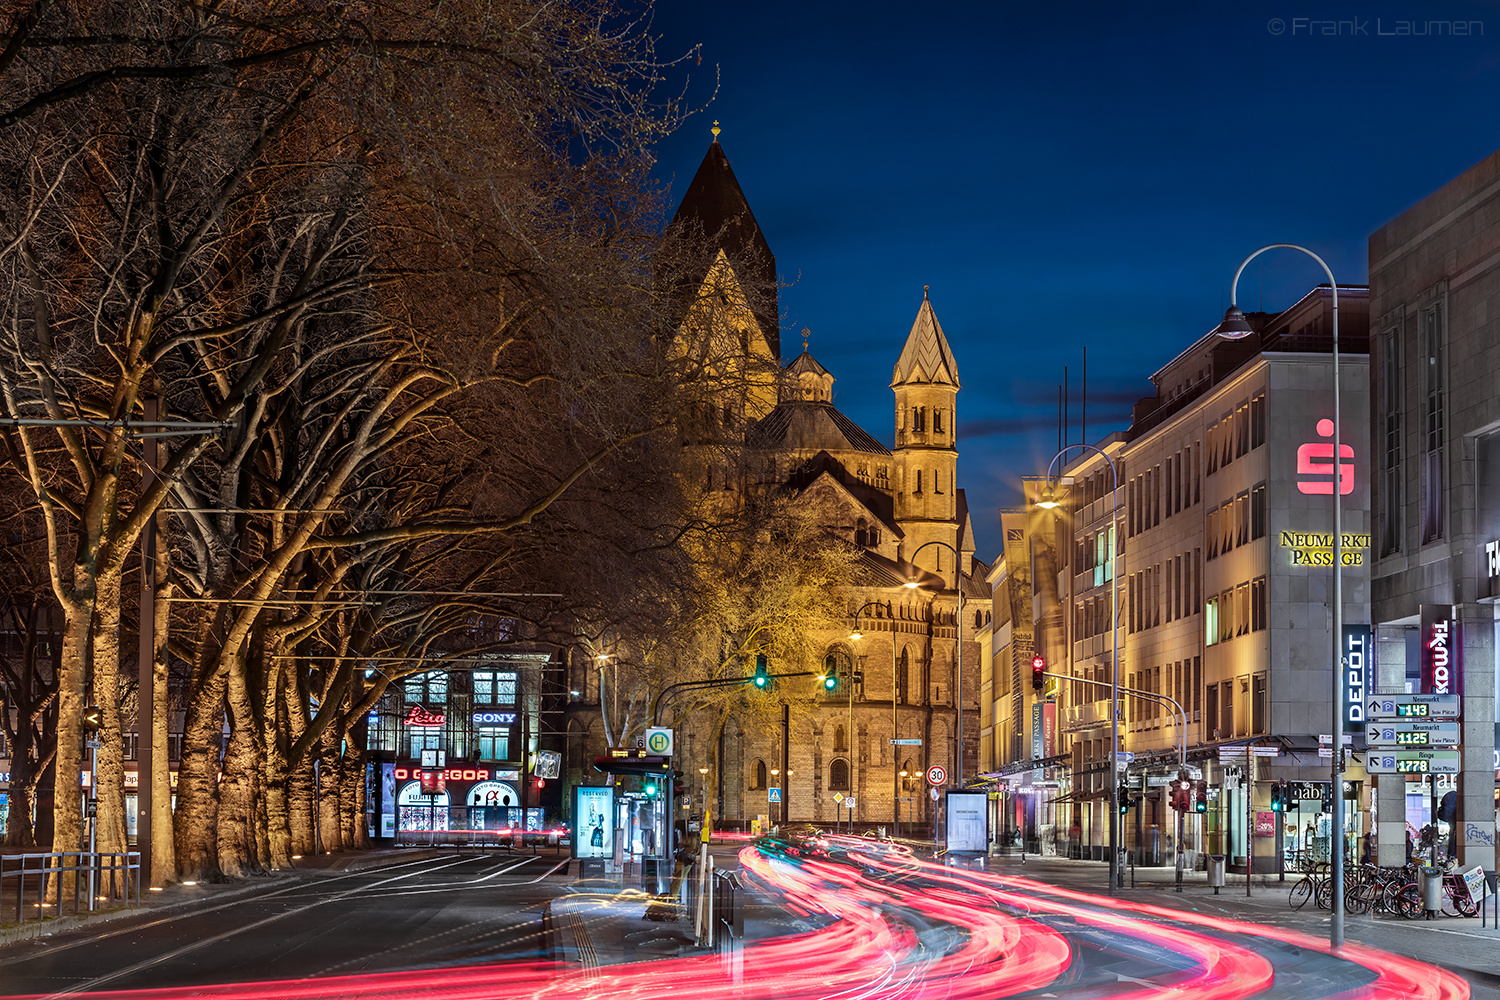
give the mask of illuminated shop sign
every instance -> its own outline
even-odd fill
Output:
[[[1322,442],[1303,443],[1297,450],[1297,488],[1301,493],[1309,495],[1332,495],[1335,477],[1332,441]],[[1340,441],[1337,478],[1339,495],[1350,495],[1354,488],[1354,452],[1351,445]],[[1334,424],[1331,419],[1323,418],[1315,426],[1320,437],[1331,438],[1334,433]]]
[[[1371,628],[1367,624],[1344,625],[1342,677],[1343,700],[1342,704],[1343,732],[1364,732],[1365,714],[1365,701],[1371,645]]]
[[[1458,629],[1452,605],[1424,605],[1420,614],[1421,662],[1421,694],[1458,694],[1461,690],[1461,659],[1459,651]]]
[[[1500,596],[1500,540],[1486,542],[1481,560],[1481,596]]]
[[[440,769],[424,769],[420,767],[396,767],[393,775],[396,780],[403,780],[413,777],[420,777],[424,772],[439,775],[449,781],[465,781],[488,780],[491,773],[489,769],[458,768]]]
[[[420,705],[413,705],[404,720],[408,726],[421,727],[440,727],[445,724],[446,716],[441,713],[430,713]]]
[[[516,722],[516,713],[510,712],[478,711],[473,713],[472,718],[473,723],[477,725],[510,725]]]
[[[1291,554],[1291,564],[1295,566],[1316,566],[1331,567],[1333,563],[1334,535],[1330,532],[1315,532],[1281,531],[1279,537],[1279,545]],[[1347,533],[1342,533],[1342,565],[1347,566],[1364,565],[1366,552],[1369,548],[1371,536],[1367,533]]]

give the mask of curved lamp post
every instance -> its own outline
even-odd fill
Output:
[[[1066,446],[1057,452],[1049,464],[1046,479],[1048,485],[1035,504],[1040,508],[1051,509],[1060,506],[1051,484],[1058,460],[1076,447],[1095,453],[1105,461],[1111,471],[1112,487],[1112,509],[1110,530],[1111,560],[1111,640],[1113,664],[1111,686],[1111,731],[1110,770],[1108,778],[1110,793],[1109,826],[1109,880],[1111,894],[1117,886],[1123,886],[1123,873],[1120,869],[1118,848],[1120,835],[1118,755],[1120,751],[1119,740],[1119,603],[1118,598],[1119,572],[1118,506],[1119,484],[1118,470],[1113,460],[1102,450],[1092,445],[1080,443]]]
[[[956,656],[957,690],[955,701],[957,708],[956,726],[957,732],[957,751],[954,771],[956,787],[962,788],[964,783],[963,754],[963,718],[962,705],[963,697],[962,640],[963,608],[961,556],[954,546],[940,540],[925,542],[914,551],[907,561],[915,568],[915,558],[925,547],[937,545],[947,549],[954,555],[955,569],[955,587],[957,595],[957,633]],[[909,589],[916,589],[921,586],[916,580],[910,580],[902,585]]]
[[[1237,284],[1245,268],[1253,259],[1270,250],[1284,248],[1298,251],[1314,260],[1327,275],[1332,295],[1332,354],[1334,482],[1332,492],[1334,550],[1333,554],[1332,645],[1332,727],[1333,751],[1330,778],[1331,817],[1330,858],[1332,885],[1330,944],[1334,950],[1344,945],[1344,801],[1342,793],[1343,746],[1342,689],[1342,629],[1343,615],[1342,572],[1343,554],[1340,491],[1342,475],[1338,334],[1338,297],[1337,284],[1329,267],[1321,257],[1303,246],[1289,243],[1275,243],[1258,248],[1238,266],[1231,285],[1230,306],[1215,333],[1229,339],[1242,339],[1254,332],[1236,303]],[[1251,852],[1247,849],[1247,873],[1251,863]]]

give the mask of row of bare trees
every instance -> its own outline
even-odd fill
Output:
[[[98,849],[125,850],[125,746],[137,703],[132,635],[155,635],[153,693],[155,801],[142,804],[172,836],[156,845],[152,878],[237,876],[280,865],[311,847],[315,812],[326,846],[359,845],[362,834],[364,719],[392,681],[514,637],[495,622],[519,622],[528,637],[562,644],[630,622],[648,643],[703,619],[695,588],[719,536],[766,537],[740,510],[711,509],[688,486],[677,420],[747,377],[675,337],[687,275],[704,273],[707,240],[681,234],[663,246],[659,195],[647,180],[652,144],[682,117],[647,29],[600,0],[413,3],[303,0],[33,0],[0,22],[0,431],[6,453],[0,490],[11,543],[4,572],[4,724],[13,755],[10,843],[81,843],[82,709],[101,707]],[[174,810],[167,803],[165,739],[173,712],[185,718]],[[57,789],[35,829],[26,814],[49,768]],[[154,560],[142,562],[141,537],[155,527]],[[153,614],[140,621],[143,564]]]

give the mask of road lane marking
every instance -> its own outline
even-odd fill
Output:
[[[101,986],[135,973],[140,972],[204,947],[320,906],[352,896],[369,888],[361,886],[327,897],[323,899],[251,922],[177,948],[155,957],[75,985],[59,992],[48,995],[41,1000],[52,1000],[94,990]],[[375,884],[379,886],[423,874],[419,871],[393,876]],[[438,866],[438,870],[469,862],[470,858],[460,858],[450,863]]]

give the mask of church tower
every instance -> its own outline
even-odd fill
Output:
[[[959,519],[968,513],[962,510],[956,484],[956,396],[960,387],[955,360],[924,288],[924,298],[895,367],[892,384],[895,398],[895,516],[904,534],[902,559],[909,559],[925,542],[940,541],[963,554],[967,538]],[[917,555],[917,565],[952,581],[955,568],[954,551],[932,544]],[[958,564],[967,572],[967,558],[961,558]]]

